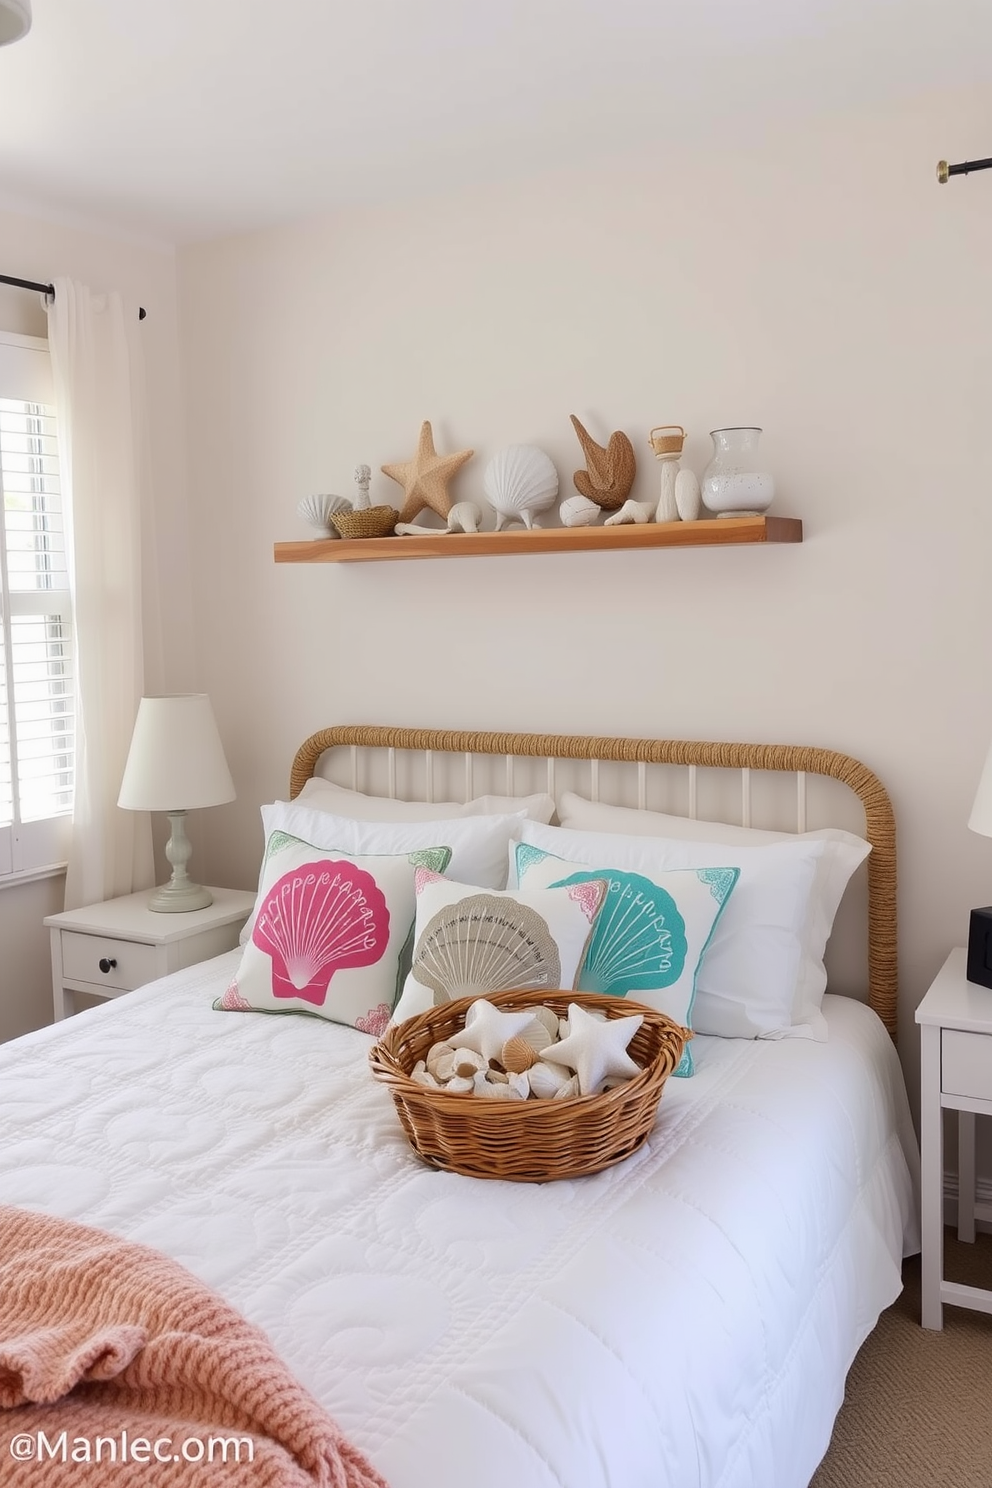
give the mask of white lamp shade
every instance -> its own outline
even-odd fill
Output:
[[[983,835],[992,836],[992,748],[990,748],[979,783],[968,825],[970,829]]]
[[[118,800],[119,806],[132,810],[176,812],[221,804],[235,799],[235,791],[208,696],[202,693],[141,698]]]
[[[0,0],[0,46],[17,41],[27,33],[31,25],[31,13],[30,0]]]

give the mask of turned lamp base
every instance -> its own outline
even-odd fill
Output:
[[[181,913],[199,910],[208,907],[213,901],[211,891],[189,880],[186,866],[192,852],[185,830],[186,811],[168,812],[171,829],[170,837],[165,850],[167,859],[173,867],[172,877],[168,883],[154,890],[148,902],[148,908],[154,912]]]

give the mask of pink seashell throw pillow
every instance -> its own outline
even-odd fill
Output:
[[[304,1013],[352,1026],[378,1037],[387,1025],[409,962],[416,906],[415,887],[417,871],[435,871],[446,865],[451,853],[444,845],[395,855],[352,855],[308,843],[286,832],[274,831],[268,837],[250,938],[244,946],[239,967],[225,993],[213,1004],[218,1010]]]

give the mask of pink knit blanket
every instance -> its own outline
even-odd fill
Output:
[[[20,1209],[0,1206],[0,1482],[7,1488],[128,1488],[235,1488],[387,1488],[383,1479],[290,1373],[263,1333],[180,1265],[152,1249],[88,1227]]]

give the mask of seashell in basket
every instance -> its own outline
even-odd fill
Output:
[[[508,1040],[503,1046],[501,1057],[501,1062],[508,1073],[523,1073],[530,1069],[538,1060],[538,1053],[524,1037],[518,1035]]]
[[[303,498],[298,504],[297,512],[315,531],[316,536],[320,538],[337,538],[339,535],[332,522],[333,514],[350,508],[349,500],[340,496],[329,494],[314,494]]]
[[[600,514],[601,509],[598,504],[581,495],[567,497],[559,506],[559,515],[563,525],[567,527],[575,527],[595,524]]]
[[[497,515],[495,527],[498,532],[509,521],[521,521],[526,528],[535,527],[534,514],[545,511],[553,505],[558,493],[559,481],[557,470],[550,458],[543,450],[531,445],[509,445],[499,452],[486,467],[483,480],[485,494]]]
[[[555,1011],[549,1007],[541,1005],[534,1008],[534,1018],[543,1025],[549,1034],[548,1042],[552,1042],[559,1037],[559,1018]]]
[[[459,1049],[454,1052],[453,1059],[453,1068],[455,1075],[472,1078],[479,1072],[485,1073],[486,1065],[481,1055],[470,1049]]]
[[[398,515],[397,510],[391,506],[379,505],[356,511],[338,511],[333,514],[332,519],[334,525],[342,538],[371,538],[391,535],[394,531]]]
[[[563,1066],[556,1066],[541,1059],[527,1072],[531,1094],[538,1099],[552,1099],[562,1087],[569,1083],[570,1077]]]
[[[568,1099],[580,1094],[580,1084],[577,1076],[572,1076],[565,1081],[554,1093],[553,1099],[557,1100],[562,1099]]]

